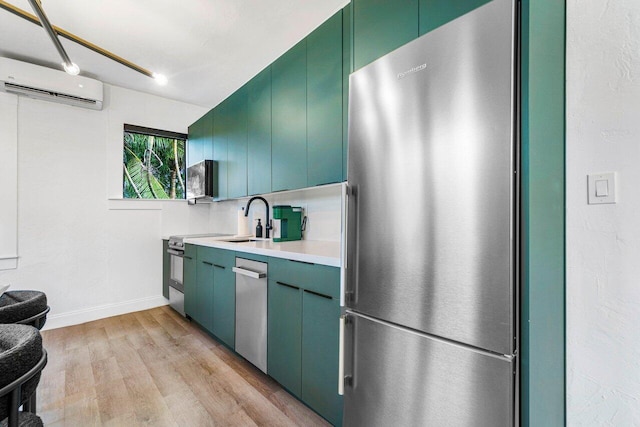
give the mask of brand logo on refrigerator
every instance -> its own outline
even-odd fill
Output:
[[[397,79],[399,80],[409,75],[423,70],[426,69],[426,63],[425,63],[418,66],[412,68],[404,72],[398,73],[397,75]]]

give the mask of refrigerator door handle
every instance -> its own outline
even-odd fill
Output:
[[[339,319],[339,350],[338,383],[338,395],[344,395],[344,337],[345,319],[345,315],[341,315]]]
[[[357,261],[358,257],[357,232],[358,228],[357,219],[358,210],[357,197],[357,186],[353,185],[347,185],[346,190],[347,201],[346,206],[346,231],[345,256],[346,260],[345,265],[345,279],[346,279],[344,295],[345,305],[352,308],[356,301],[357,283]]]

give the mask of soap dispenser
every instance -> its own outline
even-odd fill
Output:
[[[256,227],[255,233],[255,237],[257,238],[261,238],[263,234],[263,227],[261,223],[261,219],[257,219],[258,223]]]

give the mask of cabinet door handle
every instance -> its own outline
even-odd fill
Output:
[[[221,269],[225,269],[225,267],[217,264],[213,264],[213,266]]]
[[[233,267],[232,270],[234,273],[250,277],[256,279],[266,278],[266,273],[253,271],[246,269],[238,267]]]
[[[312,291],[306,289],[303,291],[313,295],[317,295],[316,296],[328,299],[334,299],[330,296],[322,294]]]
[[[211,263],[206,261],[202,261],[202,263],[210,266],[211,266],[215,265]]]
[[[291,262],[302,264],[311,265],[315,265],[315,263],[303,261],[295,260],[288,260]]]
[[[283,286],[297,290],[301,289],[299,287],[288,284],[278,281],[276,281],[277,284]]]
[[[183,258],[188,259],[192,259],[192,257],[188,256],[183,256]]]

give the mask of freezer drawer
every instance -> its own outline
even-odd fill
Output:
[[[514,402],[515,360],[504,356],[499,356],[450,343],[370,318],[348,312],[346,332],[346,360],[345,375],[352,377],[345,387],[344,426],[455,426],[494,427],[514,425]]]

